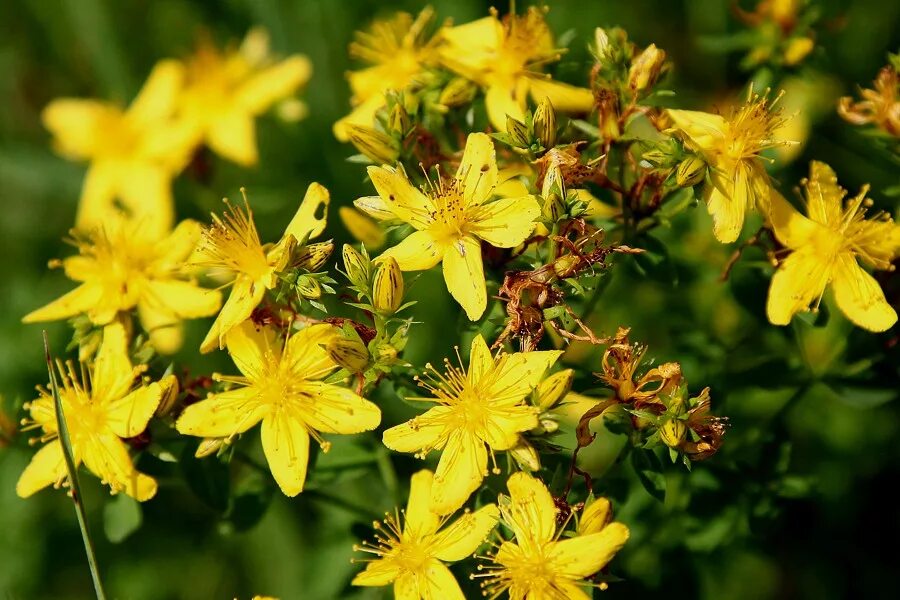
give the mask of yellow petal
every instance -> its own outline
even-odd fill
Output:
[[[104,327],[103,338],[91,375],[92,395],[97,402],[107,402],[119,399],[127,393],[135,379],[135,374],[127,350],[127,336],[123,325],[117,321]]]
[[[670,109],[666,112],[672,119],[674,128],[678,130],[687,138],[686,140],[695,151],[710,151],[716,149],[726,135],[727,124],[724,118],[720,115],[696,111]]]
[[[300,86],[309,80],[312,70],[312,65],[307,57],[300,55],[294,55],[271,66],[262,69],[242,84],[236,93],[236,102],[252,114],[259,114],[267,110],[276,102],[294,94]]]
[[[539,103],[545,98],[550,101],[554,109],[568,113],[587,113],[592,110],[594,103],[592,90],[538,77],[529,79],[531,95],[535,102]]]
[[[553,560],[554,566],[567,575],[577,578],[584,578],[594,574],[604,567],[624,545],[630,535],[627,527],[620,523],[615,522],[609,524],[600,532],[568,539],[555,543],[552,547],[548,560]]]
[[[388,585],[396,579],[400,573],[400,569],[396,561],[380,559],[377,559],[367,563],[365,570],[357,574],[352,581],[352,585],[361,586],[373,586],[375,587]]]
[[[430,559],[424,569],[424,577],[420,579],[420,585],[425,587],[419,591],[425,600],[466,600],[454,576],[446,566],[437,560]]]
[[[594,499],[594,501],[587,505],[582,513],[578,523],[577,531],[579,535],[586,535],[599,532],[608,525],[611,518],[611,504],[609,500],[603,497]]]
[[[704,199],[707,204],[707,211],[713,217],[714,225],[714,234],[717,240],[723,243],[731,243],[737,240],[741,232],[744,220],[746,208],[746,188],[738,186],[737,182],[733,183],[724,176],[717,174],[712,174],[713,181],[720,183],[707,184],[704,189]]]
[[[446,250],[443,259],[443,274],[448,289],[453,297],[464,309],[469,319],[473,321],[478,320],[484,313],[487,303],[487,297],[480,245],[474,237],[463,237],[450,244]]]
[[[252,321],[245,321],[236,327],[230,330],[226,336],[226,347],[233,361],[243,375],[253,382],[262,378],[273,357],[278,357],[281,353],[281,343],[272,329],[265,327],[257,327]]]
[[[134,437],[143,432],[160,403],[162,393],[162,389],[159,384],[153,383],[146,386],[140,387],[124,397],[105,403],[105,411],[108,425],[117,436],[124,438]]]
[[[515,90],[509,87],[502,85],[492,85],[486,89],[485,103],[489,119],[494,128],[502,132],[506,132],[507,116],[512,117],[520,121],[524,121],[524,103],[515,98]]]
[[[468,136],[463,156],[455,177],[463,183],[464,206],[479,205],[486,201],[493,193],[498,181],[498,172],[494,145],[492,139],[485,133],[473,133]]]
[[[490,66],[503,40],[503,26],[499,20],[491,15],[474,21],[453,27],[442,29],[442,36],[446,43],[441,54],[442,61],[451,69],[471,79],[475,79],[480,73]]]
[[[284,235],[292,235],[298,242],[319,236],[325,229],[327,222],[327,212],[330,201],[330,195],[326,187],[314,182],[309,185],[297,212],[286,229]]]
[[[146,304],[146,309],[153,310],[163,310],[182,319],[198,318],[212,315],[218,311],[221,305],[221,293],[217,290],[210,290],[199,287],[193,282],[173,279],[165,280],[156,279],[146,283],[141,304]]]
[[[402,573],[394,582],[394,600],[421,600],[422,596],[420,590],[417,575],[408,571]]]
[[[392,219],[396,217],[385,200],[380,196],[369,196],[359,198],[354,201],[354,206],[371,217],[377,220],[385,220]]]
[[[440,515],[445,515],[453,512],[463,505],[473,491],[479,487],[487,471],[487,453],[484,443],[478,438],[464,430],[455,430],[451,434],[444,448],[435,473],[432,491],[431,509]]]
[[[519,443],[519,433],[535,428],[538,424],[537,410],[530,405],[521,405],[504,408],[503,412],[497,411],[486,418],[485,442],[495,451],[509,450]]]
[[[780,243],[792,249],[798,249],[810,241],[815,234],[820,230],[820,226],[800,213],[776,190],[772,189],[769,202],[768,220],[774,234]]]
[[[497,404],[515,404],[520,401],[537,386],[544,374],[556,361],[562,353],[561,351],[533,351],[502,356],[489,377],[485,377],[482,383],[485,397],[490,398],[491,402]]]
[[[203,226],[197,221],[190,219],[185,219],[179,223],[169,235],[162,242],[162,251],[158,258],[161,264],[181,267],[195,249],[202,236]]]
[[[337,366],[324,349],[325,345],[338,334],[338,330],[333,326],[328,324],[317,324],[305,328],[292,335],[286,346],[285,354],[282,360],[288,368],[300,379],[310,380],[323,378],[329,373],[335,370]]]
[[[97,305],[103,294],[103,288],[93,283],[85,283],[52,302],[28,314],[22,319],[22,323],[31,323],[64,319],[86,312],[91,308]]]
[[[149,334],[150,342],[154,349],[161,354],[168,355],[175,353],[180,349],[183,343],[183,329],[181,321],[167,309],[149,305],[146,301],[138,305],[138,311],[141,327]]]
[[[471,384],[475,384],[479,382],[484,374],[490,371],[494,366],[494,358],[482,335],[479,333],[473,338],[470,349],[470,353],[468,375],[468,379]]]
[[[381,256],[394,258],[402,270],[409,271],[427,270],[438,264],[445,255],[445,245],[428,231],[415,231],[395,246],[385,251]]]
[[[441,447],[441,438],[444,434],[446,429],[445,420],[451,409],[445,406],[435,406],[424,413],[404,423],[385,430],[383,434],[383,443],[389,448],[398,452],[417,452],[425,449],[429,450]]]
[[[226,438],[246,431],[258,423],[267,413],[267,409],[258,402],[259,391],[251,387],[244,387],[210,395],[206,399],[186,407],[176,422],[176,429],[181,433],[201,437],[217,437]]]
[[[789,255],[780,265],[774,275],[768,292],[767,313],[770,322],[776,325],[787,325],[795,313],[808,308],[813,301],[821,296],[832,274],[833,267],[827,257],[820,256],[814,246],[806,246]]]
[[[405,518],[404,534],[422,539],[424,536],[434,534],[437,530],[440,523],[439,517],[431,510],[430,506],[433,478],[433,473],[427,469],[423,469],[414,474],[411,478],[410,491],[406,509]]]
[[[383,94],[379,93],[368,98],[356,107],[347,115],[333,124],[333,132],[338,141],[345,142],[349,141],[349,133],[350,129],[349,125],[358,125],[371,127],[375,119],[376,111],[386,104]]]
[[[58,440],[53,440],[38,450],[19,478],[16,487],[16,492],[19,497],[26,498],[46,487],[57,482],[62,482],[66,477],[67,472],[61,444]]]
[[[472,555],[494,529],[499,518],[499,511],[496,505],[489,504],[472,513],[466,513],[440,532],[435,543],[436,547],[435,554],[436,558],[448,562],[454,562],[462,560]]]
[[[115,491],[121,491],[140,501],[144,501],[152,498],[156,491],[156,482],[151,478],[136,471],[124,443],[110,430],[93,432],[81,440],[77,447],[78,453],[88,469],[104,481]]]
[[[42,123],[54,136],[54,148],[61,154],[69,158],[83,160],[91,158],[101,151],[106,138],[105,132],[121,123],[123,116],[121,111],[116,107],[100,101],[64,98],[53,101],[45,107],[41,115]]]
[[[390,167],[383,167],[369,166],[367,171],[372,183],[390,211],[400,219],[412,225],[417,229],[425,229],[430,222],[430,215],[434,210],[432,203],[421,191],[413,186],[402,172]]]
[[[123,211],[130,221],[138,224],[143,235],[151,239],[162,239],[171,229],[174,223],[174,201],[171,189],[172,174],[161,166],[147,162],[134,162],[127,163],[119,172],[118,195]],[[115,212],[114,198],[109,198],[110,205],[105,208],[106,213],[97,224],[107,223],[110,214]]]
[[[76,228],[84,231],[88,231],[101,225],[108,219],[122,213],[115,203],[119,190],[119,181],[121,177],[121,161],[113,161],[105,159],[93,161],[85,176],[82,186],[81,194],[76,215]]]
[[[216,348],[223,348],[226,334],[232,329],[244,321],[248,319],[265,294],[266,288],[243,276],[237,276],[229,296],[200,347],[201,353],[206,353]]]
[[[309,454],[309,434],[301,422],[279,410],[263,420],[261,435],[264,452],[271,471],[274,478],[285,495],[291,497],[295,496],[303,490],[307,470]]]
[[[501,199],[481,206],[479,213],[480,219],[474,223],[472,232],[492,245],[501,248],[512,248],[524,242],[533,233],[535,226],[535,220],[541,213],[540,207],[534,196]]]
[[[810,176],[806,185],[807,209],[807,214],[814,221],[829,228],[837,228],[842,220],[842,201],[845,195],[838,183],[836,174],[830,166],[818,161],[812,161],[810,165]]]
[[[384,245],[386,238],[385,233],[374,220],[370,218],[357,209],[345,206],[339,208],[339,217],[347,230],[355,240],[360,242],[369,249],[376,250],[380,248]]]
[[[529,474],[522,472],[518,472],[509,477],[507,484],[510,495],[509,503],[504,509],[504,518],[512,529],[517,540],[535,540],[539,542],[548,542],[553,539],[556,529],[557,510],[550,492],[542,482]]]
[[[303,396],[302,417],[308,427],[324,433],[352,434],[377,428],[381,419],[380,409],[373,403],[359,396],[349,389],[317,381],[308,381],[298,385],[297,393]]]
[[[833,274],[833,287],[838,307],[855,325],[874,332],[886,331],[897,322],[897,314],[887,301],[877,281],[861,267],[851,253],[842,253],[837,259]]]
[[[127,116],[130,121],[140,127],[152,127],[157,124],[164,126],[160,121],[169,117],[175,108],[177,99],[182,87],[185,73],[184,67],[179,61],[169,59],[160,61],[154,66],[143,87],[128,109]]]
[[[210,125],[207,134],[207,143],[214,152],[225,158],[245,167],[254,166],[258,161],[258,154],[254,119],[250,113],[236,109],[232,109],[226,112],[219,113]]]

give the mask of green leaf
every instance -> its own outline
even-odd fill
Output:
[[[666,481],[662,471],[662,466],[658,458],[654,452],[647,450],[635,449],[631,455],[631,463],[639,480],[646,491],[657,500],[661,502],[665,501],[666,485]]]
[[[212,508],[223,512],[227,509],[230,491],[230,474],[228,465],[213,457],[198,460],[194,455],[195,448],[193,444],[187,444],[179,460],[188,487],[197,495],[199,499]]]
[[[120,543],[141,527],[143,519],[140,503],[125,494],[120,493],[105,505],[103,512],[103,528],[107,539],[113,543]]]

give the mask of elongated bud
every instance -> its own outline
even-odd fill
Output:
[[[349,244],[345,244],[342,249],[342,255],[345,272],[349,280],[357,287],[367,289],[369,281],[369,261],[362,256],[358,251]]]
[[[376,362],[386,365],[390,365],[396,361],[398,354],[398,350],[390,344],[384,343],[377,346],[374,352],[374,358]]]
[[[549,149],[555,146],[557,137],[557,125],[555,112],[549,99],[545,96],[538,105],[534,115],[533,125],[535,135],[545,149]]]
[[[226,438],[203,438],[195,452],[195,458],[203,458],[216,453],[226,444]]]
[[[604,140],[613,141],[617,140],[621,135],[621,130],[619,125],[618,102],[617,94],[607,89],[602,89],[598,92],[597,101],[599,122],[600,126],[601,134]]]
[[[404,281],[399,265],[393,257],[388,257],[380,259],[374,275],[372,290],[372,301],[375,309],[382,314],[393,314],[398,309],[402,302],[404,291]]]
[[[318,271],[326,262],[333,252],[335,245],[330,239],[329,241],[308,244],[302,247],[296,254],[294,262],[296,266],[312,272]]]
[[[603,28],[598,27],[595,29],[594,40],[594,53],[597,59],[602,61],[605,58],[610,45],[608,34]]]
[[[411,129],[411,121],[408,113],[402,103],[396,102],[391,110],[388,121],[388,127],[391,132],[402,137]]]
[[[554,194],[561,198],[566,198],[566,188],[563,174],[558,161],[552,161],[545,174],[542,186],[542,195],[547,198]]]
[[[359,373],[364,371],[369,362],[369,354],[365,345],[359,340],[350,338],[336,337],[326,344],[326,351],[329,356],[336,364],[352,373]]]
[[[578,522],[577,531],[578,535],[588,535],[594,533],[598,533],[608,525],[612,519],[611,503],[605,498],[597,498],[585,507]]]
[[[814,48],[814,41],[808,37],[792,38],[788,43],[784,51],[784,62],[789,66],[793,66],[798,64],[806,58]]]
[[[464,105],[470,103],[473,99],[476,93],[477,89],[476,85],[468,79],[462,77],[458,77],[451,80],[443,89],[439,97],[439,104],[448,107],[455,107]]]
[[[633,61],[629,71],[629,85],[634,92],[641,92],[650,87],[655,83],[660,73],[665,61],[666,56],[665,52],[657,48],[655,44],[651,44]]]
[[[676,419],[669,419],[659,429],[660,438],[665,444],[671,448],[677,448],[685,439],[687,428],[683,421]]]
[[[362,242],[368,248],[373,249],[377,249],[384,245],[386,237],[384,232],[377,222],[356,208],[344,206],[339,208],[339,216],[345,227],[356,240]]]
[[[691,187],[701,182],[705,177],[707,166],[705,162],[700,158],[696,156],[691,156],[680,163],[676,170],[676,183],[681,187]]]
[[[515,446],[508,451],[523,471],[537,471],[541,468],[539,455],[532,445],[520,436],[519,440]]]
[[[511,143],[515,146],[525,148],[529,146],[531,136],[526,124],[508,115],[507,114],[506,130],[510,137]]]
[[[399,156],[399,150],[393,139],[383,133],[372,128],[352,124],[348,124],[347,129],[350,141],[359,152],[374,162],[382,164],[393,164]]]
[[[155,413],[159,416],[163,416],[169,413],[173,408],[179,394],[180,388],[177,378],[173,375],[168,375],[159,380],[158,384],[162,391],[160,402]]]
[[[549,410],[558,404],[566,394],[570,391],[575,372],[571,369],[566,369],[555,373],[545,378],[539,385],[537,389],[538,406],[542,412]]]
[[[295,286],[299,294],[304,298],[312,300],[320,298],[322,294],[322,290],[320,284],[315,278],[305,275],[299,275],[295,283]]]

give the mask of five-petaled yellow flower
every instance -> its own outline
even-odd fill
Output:
[[[135,383],[146,367],[133,366],[128,356],[125,329],[120,323],[114,323],[104,328],[103,341],[93,365],[83,365],[81,373],[88,372],[82,381],[74,364],[57,364],[59,372],[59,391],[75,464],[84,463],[88,469],[109,485],[113,493],[124,492],[140,501],[148,500],[156,494],[157,484],[154,479],[137,471],[122,439],[136,436],[144,430],[157,407],[168,383]],[[62,447],[58,434],[54,400],[50,390],[39,387],[40,397],[27,405],[31,420],[26,422],[26,429],[42,429],[41,442],[48,442],[35,455],[19,479],[16,490],[20,497],[27,497],[49,485],[60,486],[68,478]]]
[[[561,351],[542,351],[492,355],[480,334],[472,342],[468,372],[445,361],[446,374],[441,374],[428,364],[432,372],[429,382],[420,381],[420,385],[432,393],[434,397],[421,399],[438,405],[406,422],[386,430],[383,435],[385,445],[398,452],[416,452],[422,459],[432,450],[442,450],[435,476],[430,508],[438,514],[448,514],[459,508],[480,485],[488,470],[488,454],[513,448],[519,442],[519,433],[537,426],[539,409],[523,401],[538,384],[543,374],[561,355]]]
[[[339,331],[332,326],[325,324],[312,325],[288,337],[286,341],[278,340],[274,331],[268,328],[256,329],[252,322],[246,321],[226,334],[227,349],[243,376],[216,375],[215,379],[235,384],[234,389],[210,395],[207,399],[187,407],[177,420],[176,427],[179,432],[200,437],[230,438],[245,431],[262,421],[261,435],[264,453],[274,478],[285,495],[294,497],[303,490],[309,455],[309,439],[312,435],[326,452],[330,446],[319,433],[351,434],[374,429],[380,424],[381,413],[377,406],[344,387],[321,381],[338,368],[323,348]]]
[[[629,529],[621,523],[607,521],[608,514],[600,514],[604,504],[591,504],[585,512],[590,525],[572,537],[561,539],[562,529],[557,527],[557,510],[550,492],[540,481],[523,472],[512,474],[508,481],[509,497],[500,496],[501,521],[513,532],[514,540],[502,542],[481,577],[486,577],[483,586],[486,597],[495,598],[507,590],[511,600],[588,600],[591,596],[585,592],[585,587],[595,585],[585,580],[605,566],[625,543],[629,536]]]
[[[827,164],[813,161],[811,165],[809,179],[804,181],[807,217],[802,216],[781,196],[773,193],[770,217],[775,237],[792,252],[780,264],[772,280],[767,303],[767,314],[772,324],[787,325],[796,312],[808,309],[813,302],[818,305],[827,285],[831,283],[838,307],[854,324],[871,331],[885,331],[897,322],[897,314],[887,301],[877,281],[858,264],[857,258],[876,269],[893,269],[891,263],[900,248],[900,229],[886,213],[880,213],[870,220],[865,219],[866,208],[872,204],[866,197],[868,187],[842,205],[846,191],[839,187],[835,173]]]
[[[441,178],[424,192],[413,186],[403,172],[389,167],[368,167],[368,173],[380,197],[359,198],[355,205],[375,218],[397,218],[413,226],[416,231],[382,255],[394,257],[404,271],[429,269],[442,261],[444,278],[450,292],[472,320],[480,319],[488,304],[481,252],[480,239],[500,248],[512,248],[524,242],[535,228],[534,219],[540,215],[540,206],[533,196],[499,199],[489,203],[498,182],[498,171],[493,143],[490,137],[482,132],[469,135],[459,168],[453,178]]]
[[[747,211],[757,207],[765,214],[768,210],[771,186],[760,153],[769,148],[786,145],[791,143],[777,139],[774,134],[786,124],[780,110],[773,109],[779,98],[770,102],[766,96],[754,95],[751,89],[748,100],[727,119],[721,115],[689,110],[668,110],[675,132],[690,150],[698,153],[709,166],[709,178],[702,193],[709,213],[713,217],[715,238],[723,243],[735,242],[741,232]]]
[[[265,246],[261,243],[246,197],[244,208],[227,203],[227,209],[222,217],[213,214],[213,224],[205,229],[193,260],[194,264],[233,275],[232,291],[200,347],[204,353],[223,346],[225,336],[230,330],[249,318],[264,296],[266,291],[277,286],[277,275],[286,268],[297,243],[320,235],[326,226],[326,213],[330,198],[327,189],[314,181],[309,187],[298,210],[278,243]]]
[[[258,160],[255,125],[255,118],[265,112],[276,102],[287,99],[309,80],[312,69],[310,62],[305,56],[296,54],[275,63],[270,56],[268,35],[264,30],[254,29],[249,32],[241,48],[223,53],[207,41],[203,41],[194,56],[187,61],[185,67],[185,84],[179,99],[179,114],[191,127],[197,142],[206,144],[218,154],[240,165],[248,166],[256,164]]]
[[[65,98],[54,100],[43,111],[42,120],[54,137],[54,145],[59,153],[70,159],[88,161],[90,165],[84,181],[76,221],[76,228],[89,229],[105,222],[112,214],[121,213],[141,224],[144,229],[158,234],[169,230],[174,222],[174,203],[171,190],[171,180],[185,165],[193,148],[190,128],[182,121],[172,119],[183,79],[183,70],[177,61],[167,60],[157,64],[141,91],[127,111],[115,104],[96,100]]]
[[[428,67],[438,63],[437,47],[440,42],[440,34],[429,35],[428,31],[434,16],[434,10],[427,6],[415,19],[409,13],[399,12],[390,19],[375,21],[367,32],[356,32],[356,39],[350,46],[350,55],[373,66],[364,69],[348,72],[347,76],[353,96],[351,100],[354,106],[352,112],[335,123],[333,129],[335,135],[341,142],[349,139],[348,125],[372,126],[376,111],[385,104],[384,93],[389,90],[402,91],[421,77]]]
[[[471,555],[484,541],[495,526],[499,516],[497,505],[489,504],[472,513],[468,511],[451,524],[444,526],[448,518],[439,516],[429,509],[434,476],[431,471],[422,470],[412,476],[408,506],[402,516],[387,514],[383,524],[376,523],[377,534],[375,543],[358,546],[354,550],[375,554],[378,558],[367,563],[366,569],[355,577],[352,583],[359,586],[383,586],[393,583],[395,600],[445,599],[450,600],[463,600],[464,596],[455,578],[444,563],[461,561]]]
[[[557,111],[579,113],[589,112],[595,102],[591,90],[554,81],[538,70],[544,65],[559,60],[563,51],[555,47],[552,35],[544,17],[544,10],[532,6],[524,15],[508,15],[501,20],[495,14],[470,23],[443,30],[445,43],[441,48],[441,60],[448,68],[484,87],[487,112],[493,126],[500,131],[506,131],[507,115],[523,121],[528,94],[537,102],[547,97]]]
[[[84,232],[72,231],[74,243],[79,251],[78,255],[51,262],[51,266],[62,266],[70,279],[81,283],[77,288],[23,318],[26,323],[64,319],[84,313],[97,325],[109,324],[121,313],[136,308],[140,322],[157,351],[166,354],[176,352],[182,343],[181,319],[206,317],[215,313],[221,305],[221,292],[200,288],[189,276],[184,262],[194,250],[200,238],[202,228],[198,222],[185,220],[167,235],[158,236],[144,228],[141,223],[113,217],[106,224]]]

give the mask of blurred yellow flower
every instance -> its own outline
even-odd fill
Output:
[[[529,93],[536,103],[547,97],[557,111],[585,113],[590,111],[594,103],[591,90],[553,81],[549,76],[538,71],[541,67],[560,59],[562,51],[554,46],[553,37],[544,17],[545,10],[531,6],[524,15],[509,14],[501,20],[495,11],[489,16],[467,24],[445,29],[443,35],[445,43],[441,48],[441,59],[446,67],[474,81],[484,88],[487,112],[493,126],[500,131],[506,131],[507,115],[522,121],[526,106],[526,99]]]
[[[199,223],[190,220],[182,221],[175,230],[160,236],[151,233],[138,222],[118,218],[107,220],[107,224],[84,232],[72,231],[72,243],[80,250],[78,255],[51,262],[51,266],[62,266],[68,278],[81,283],[78,287],[49,304],[30,313],[22,319],[26,323],[64,319],[85,313],[96,325],[105,325],[117,318],[121,312],[136,308],[140,322],[158,352],[169,354],[178,350],[182,343],[181,320],[209,316],[215,313],[221,305],[220,291],[201,288],[190,276],[185,262],[199,241],[202,229]]]
[[[776,237],[791,253],[781,262],[772,280],[768,295],[767,312],[769,320],[775,325],[787,325],[796,312],[807,310],[814,301],[817,307],[828,283],[832,285],[838,307],[854,324],[871,331],[885,331],[897,322],[897,314],[887,301],[877,281],[858,264],[857,258],[877,269],[892,269],[892,262],[900,248],[900,228],[887,214],[880,212],[872,219],[865,219],[866,208],[872,204],[866,197],[868,185],[857,195],[842,205],[847,192],[839,187],[834,171],[824,163],[812,161],[809,179],[804,181],[807,217],[803,216],[776,192],[771,199],[770,220]]]
[[[444,278],[449,291],[466,312],[470,320],[479,320],[487,307],[487,297],[481,252],[481,239],[496,247],[511,248],[524,242],[535,228],[534,220],[541,214],[539,204],[533,196],[504,198],[489,203],[499,180],[493,141],[485,133],[469,134],[464,154],[454,178],[441,178],[423,192],[413,186],[403,172],[389,167],[370,166],[367,171],[380,197],[365,197],[356,201],[356,206],[376,218],[395,217],[411,225],[417,230],[382,255],[394,257],[404,271],[429,269],[442,262]]]
[[[598,519],[590,518],[591,527],[572,537],[560,539],[562,531],[557,531],[557,510],[549,490],[537,479],[523,472],[512,474],[507,483],[509,497],[501,496],[499,502],[502,522],[513,532],[514,541],[503,541],[491,558],[492,562],[476,577],[484,577],[483,589],[486,596],[496,599],[506,590],[511,600],[554,598],[569,600],[586,600],[591,597],[585,591],[585,587],[598,585],[586,580],[605,566],[626,542],[629,536],[629,529],[619,522],[605,523]]]
[[[226,202],[226,210],[222,217],[212,215],[213,224],[205,229],[193,259],[194,264],[233,275],[232,291],[199,349],[204,353],[222,347],[227,333],[249,317],[262,300],[266,291],[277,286],[277,274],[285,269],[297,244],[321,234],[325,227],[330,196],[327,189],[314,181],[309,186],[298,210],[277,244],[263,246],[253,221],[252,212],[244,196],[244,208]]]
[[[365,247],[370,250],[376,250],[382,247],[386,241],[386,237],[385,233],[376,222],[355,208],[354,207],[339,207],[339,216],[346,229],[357,241],[362,242]]]
[[[519,433],[537,427],[539,409],[523,401],[539,383],[543,374],[562,355],[561,351],[546,351],[492,355],[483,338],[479,335],[472,341],[469,368],[453,366],[445,360],[445,375],[426,365],[432,371],[428,381],[420,381],[420,385],[432,393],[434,397],[417,399],[438,404],[433,408],[405,423],[386,430],[382,437],[386,446],[398,452],[416,452],[422,459],[432,450],[443,450],[435,475],[431,498],[431,509],[438,514],[448,514],[459,508],[480,485],[488,470],[488,454],[513,448],[519,441]]]
[[[193,148],[190,128],[183,122],[172,118],[184,75],[181,65],[177,61],[165,60],[156,65],[143,88],[127,110],[123,110],[117,105],[97,100],[65,98],[52,101],[42,112],[43,123],[53,135],[53,143],[58,152],[69,159],[89,161],[89,167],[83,184],[76,222],[77,229],[88,229],[103,223],[111,216],[120,213],[139,223],[145,231],[159,233],[170,230],[174,221],[174,204],[171,191],[171,180],[185,165]]]
[[[430,511],[430,501],[433,483],[433,472],[423,469],[412,476],[409,500],[402,518],[388,513],[383,524],[376,523],[376,543],[364,543],[353,550],[371,553],[379,557],[368,562],[366,569],[353,579],[352,584],[359,586],[383,586],[394,583],[394,597],[398,600],[438,599],[463,600],[464,596],[455,578],[444,563],[461,561],[471,555],[483,542],[496,525],[499,515],[496,505],[490,503],[472,514],[468,511],[451,524],[444,526],[448,519]]]
[[[373,65],[362,70],[347,72],[347,76],[353,96],[351,100],[354,106],[352,112],[335,123],[333,129],[336,139],[347,142],[350,134],[348,125],[372,126],[376,111],[385,104],[384,92],[391,90],[401,91],[416,81],[428,68],[438,62],[437,48],[441,40],[439,32],[432,35],[428,32],[434,17],[434,10],[427,6],[415,19],[409,13],[399,12],[390,19],[375,21],[367,32],[356,32],[356,39],[350,46],[350,56]]]
[[[140,501],[148,500],[156,494],[157,484],[154,479],[136,470],[129,455],[128,448],[122,439],[136,436],[143,432],[156,409],[164,392],[165,384],[141,382],[135,387],[135,382],[145,370],[145,366],[133,366],[128,356],[125,329],[120,323],[114,323],[105,328],[102,343],[94,364],[81,364],[81,379],[73,363],[57,364],[59,372],[59,392],[76,466],[83,462],[88,469],[109,485],[113,493],[123,492]],[[26,430],[41,429],[41,436],[37,440],[47,444],[37,452],[20,477],[16,489],[19,496],[25,498],[51,484],[58,488],[68,478],[62,447],[58,434],[54,400],[51,390],[39,388],[40,397],[27,405],[31,418],[24,421]]]
[[[255,125],[255,118],[270,109],[275,103],[288,99],[309,80],[312,70],[311,62],[304,56],[296,54],[277,62],[270,57],[268,33],[261,29],[252,29],[239,49],[222,52],[206,40],[202,41],[196,53],[186,61],[186,73],[185,84],[179,98],[179,114],[191,127],[197,142],[206,144],[219,155],[243,166],[256,165],[258,158]]]
[[[285,496],[295,496],[303,490],[309,455],[309,437],[313,436],[325,452],[331,445],[321,438],[321,433],[351,434],[375,429],[381,421],[380,408],[346,388],[321,381],[338,368],[323,347],[339,332],[328,324],[311,325],[281,341],[270,328],[256,328],[252,322],[247,321],[229,331],[225,337],[228,351],[243,376],[214,375],[214,379],[234,384],[234,389],[209,395],[207,399],[187,407],[176,421],[176,428],[180,433],[207,438],[231,438],[262,422],[261,435],[264,452],[272,474]]]
[[[746,211],[758,207],[763,213],[767,211],[771,185],[760,155],[763,150],[792,143],[776,138],[773,134],[783,127],[785,120],[774,107],[780,96],[770,102],[766,96],[754,95],[751,89],[747,102],[733,112],[728,119],[721,115],[689,110],[667,110],[673,122],[673,129],[689,149],[700,154],[709,166],[709,179],[704,188],[704,197],[709,214],[713,216],[715,237],[722,243],[735,242],[742,230]]]

